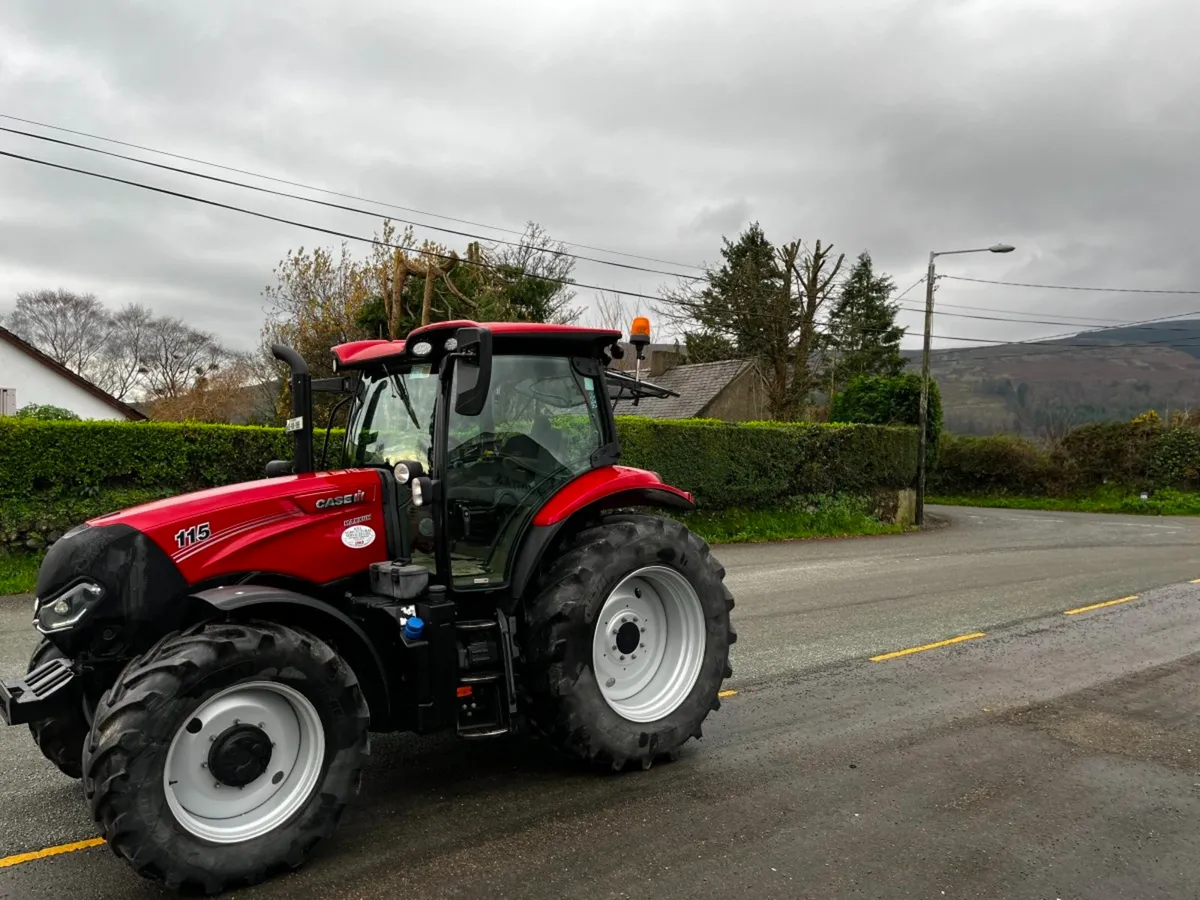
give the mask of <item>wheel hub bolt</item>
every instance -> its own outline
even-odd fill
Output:
[[[606,681],[606,687],[610,688],[615,685],[615,678],[610,677]]]

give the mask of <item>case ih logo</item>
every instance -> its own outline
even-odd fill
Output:
[[[316,509],[321,510],[347,506],[363,502],[365,498],[365,491],[359,490],[352,494],[348,494],[322,498],[316,501]]]

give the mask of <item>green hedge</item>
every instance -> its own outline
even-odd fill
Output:
[[[940,444],[939,465],[930,473],[929,488],[930,493],[949,495],[968,495],[972,494],[1034,496],[1052,495],[1059,492],[1057,472],[1048,452],[1030,441],[1016,436],[971,437],[943,434]]]
[[[921,377],[913,372],[895,376],[873,375],[858,376],[851,380],[842,392],[834,396],[830,404],[828,418],[830,422],[884,425],[908,425],[916,427],[920,424]],[[926,428],[926,462],[931,469],[937,464],[943,419],[942,403],[937,382],[930,379]]]
[[[159,423],[38,421],[0,418],[0,546],[37,548],[80,521],[141,502],[211,486],[261,478],[268,460],[291,457],[291,439],[279,428]],[[840,494],[869,495],[881,489],[910,487],[916,474],[916,435],[913,429],[858,425],[816,425],[761,423],[731,424],[715,421],[668,421],[621,417],[617,424],[624,450],[622,463],[656,470],[664,480],[692,492],[703,509],[762,507],[809,495]],[[319,461],[324,435],[317,435],[317,455]],[[333,440],[339,449],[343,434],[334,431]]]
[[[69,421],[44,421],[1,418],[0,423],[0,498],[40,492],[69,495],[106,488],[152,487],[180,492],[263,477],[265,464],[272,459],[291,458],[291,438],[280,428],[151,422]],[[323,442],[323,433],[316,439],[318,460]],[[342,436],[335,432],[335,447]]]
[[[654,470],[667,482],[693,492],[700,508],[749,507],[769,505],[789,498],[814,494],[867,493],[878,489],[910,487],[915,480],[917,450],[916,429],[865,425],[754,423],[731,424],[713,420],[659,420],[623,417],[617,420],[623,449],[622,463]]]
[[[1056,447],[1048,450],[1024,439],[1010,436],[978,437],[943,435],[939,465],[930,478],[930,492],[946,495],[1040,496],[1061,497],[1083,494],[1105,486],[1116,486],[1130,490],[1157,489],[1195,490],[1200,487],[1200,432],[1190,427],[1163,427],[1150,421],[1089,424],[1073,431]]]

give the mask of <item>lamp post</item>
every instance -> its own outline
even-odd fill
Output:
[[[996,244],[990,247],[950,251],[931,251],[926,280],[927,284],[919,418],[918,470],[915,517],[917,526],[924,526],[924,503],[926,480],[926,457],[928,402],[930,375],[930,357],[936,258],[940,256],[980,252],[1003,253],[1010,253],[1016,248],[1006,244]]]

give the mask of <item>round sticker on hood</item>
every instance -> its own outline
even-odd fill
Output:
[[[346,528],[343,532],[341,537],[342,543],[348,547],[357,549],[366,547],[373,543],[376,536],[375,532],[371,527],[363,525],[357,525]]]

